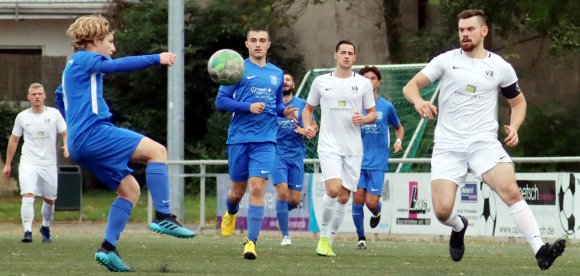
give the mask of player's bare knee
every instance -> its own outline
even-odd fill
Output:
[[[54,205],[55,204],[55,200],[50,199],[46,198],[43,198],[43,201],[48,204],[50,205]]]
[[[435,215],[440,222],[444,222],[448,220],[451,214],[452,210],[452,208],[448,208],[442,207],[434,209]]]
[[[254,197],[262,197],[263,193],[264,193],[264,189],[259,185],[251,185],[250,190],[250,195]]]
[[[287,193],[278,193],[277,198],[279,199],[277,200],[285,201],[289,201],[289,197]]]
[[[34,198],[34,194],[30,193],[26,193],[21,195],[23,196],[21,197],[29,197]]]
[[[378,206],[378,202],[374,200],[366,200],[365,203],[368,208],[368,209],[372,210],[376,210]]]

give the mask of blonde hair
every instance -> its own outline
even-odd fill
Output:
[[[30,85],[28,89],[28,93],[29,92],[34,89],[43,88],[44,88],[42,84],[38,83],[34,83],[30,84]]]
[[[82,16],[76,19],[69,27],[65,34],[72,38],[71,44],[75,50],[84,50],[87,48],[87,44],[91,42],[96,40],[100,40],[104,39],[107,35],[115,33],[109,29],[109,24],[108,20],[104,17],[100,15],[90,15],[86,16]]]

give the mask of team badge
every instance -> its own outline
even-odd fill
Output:
[[[493,79],[494,77],[494,71],[492,70],[486,70],[485,73],[485,77],[489,79]]]
[[[358,86],[354,86],[352,88],[351,86],[351,91],[354,95],[355,94],[358,92]]]
[[[270,78],[272,85],[276,85],[278,84],[277,77],[275,75],[271,75]]]

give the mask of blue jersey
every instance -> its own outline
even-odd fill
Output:
[[[387,170],[388,164],[390,139],[389,134],[389,125],[393,127],[397,127],[401,124],[393,105],[383,98],[379,96],[376,101],[376,106],[377,120],[372,124],[366,124],[361,126],[361,134],[363,142],[363,154],[362,169],[373,170]],[[363,115],[366,115],[366,111],[363,109]]]
[[[305,144],[302,135],[294,132],[296,123],[301,127],[303,127],[302,116],[302,112],[305,108],[306,102],[304,99],[293,97],[291,101],[285,105],[290,105],[294,108],[298,108],[297,113],[297,122],[286,118],[278,117],[277,122],[278,126],[276,152],[276,159],[288,159],[292,160],[297,159],[304,159],[306,151],[305,148]]]
[[[90,135],[82,135],[89,133],[89,130],[99,123],[108,123],[112,115],[106,102],[103,96],[103,76],[105,73],[124,72],[128,72],[153,65],[158,64],[160,59],[159,55],[150,55],[126,57],[113,60],[109,57],[98,53],[87,51],[77,51],[71,57],[62,74],[62,84],[57,90],[57,102],[62,101],[65,112],[64,116],[66,120],[68,128],[68,144],[79,147],[88,140]],[[57,104],[62,111],[61,106]]]
[[[234,112],[229,126],[227,144],[251,143],[256,142],[276,142],[277,124],[277,117],[280,113],[279,107],[283,105],[283,71],[274,65],[267,62],[265,66],[261,67],[251,62],[249,58],[244,61],[245,67],[245,71],[241,80],[236,84],[229,86],[220,86],[216,103],[217,108]],[[251,103],[263,102],[266,108],[259,114],[252,114],[249,108]],[[227,106],[221,101],[225,97],[232,98],[235,102],[235,106]]]

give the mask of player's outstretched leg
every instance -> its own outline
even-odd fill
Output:
[[[457,262],[461,260],[463,256],[465,251],[464,240],[465,233],[468,226],[468,220],[464,217],[460,215],[458,215],[459,217],[462,221],[464,225],[463,229],[461,231],[457,232],[453,230],[452,231],[450,241],[449,249],[451,258],[455,261]]]
[[[565,239],[558,239],[552,244],[547,243],[541,247],[539,251],[536,254],[537,263],[541,270],[547,270],[560,255],[565,251],[566,243]]]
[[[104,241],[100,249],[96,252],[95,257],[96,261],[100,264],[104,266],[111,271],[116,272],[128,272],[132,271],[131,268],[124,263],[118,253],[115,246],[111,245],[108,241]]]
[[[156,217],[149,225],[149,229],[154,232],[168,235],[173,236],[179,238],[192,238],[196,236],[196,233],[182,226],[177,220],[176,216],[171,214],[169,215],[156,212]]]

